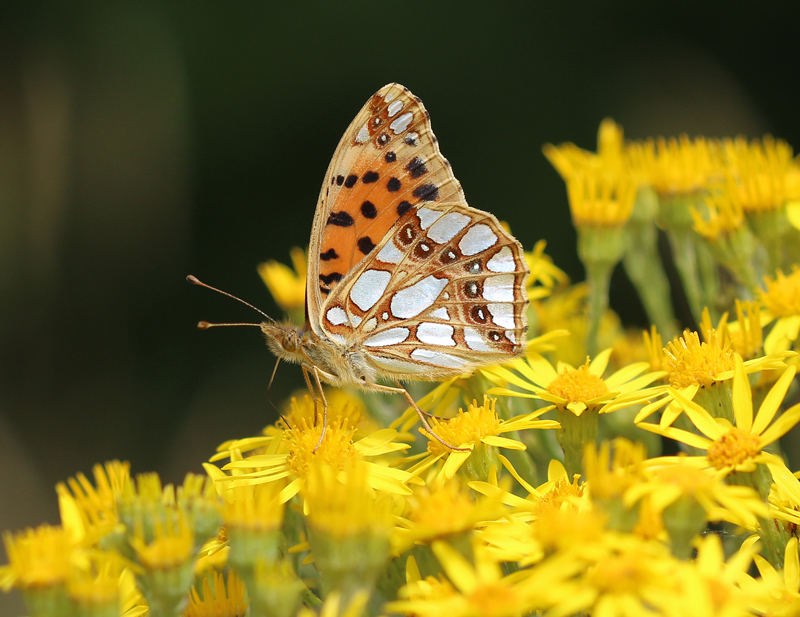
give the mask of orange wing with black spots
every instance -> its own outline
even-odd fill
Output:
[[[322,304],[339,282],[369,254],[403,215],[422,204],[451,203],[466,204],[461,186],[452,173],[449,162],[442,156],[430,124],[429,115],[419,99],[406,88],[398,84],[389,84],[377,92],[360,111],[343,136],[335,152],[323,183],[312,228],[309,252],[309,268],[307,282],[307,311],[311,328],[320,335],[320,313]]]

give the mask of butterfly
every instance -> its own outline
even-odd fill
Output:
[[[411,380],[440,380],[511,359],[525,350],[528,269],[521,244],[489,213],[468,206],[462,188],[442,154],[421,100],[400,84],[392,83],[380,89],[361,109],[340,140],[323,181],[312,226],[306,287],[306,325],[302,328],[269,319],[260,324],[270,350],[279,358],[301,364],[310,391],[312,377],[327,410],[321,383],[403,394],[419,414],[425,428],[436,438],[422,412],[400,382]]]

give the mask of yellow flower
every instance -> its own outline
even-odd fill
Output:
[[[720,167],[717,144],[698,137],[693,140],[686,135],[682,135],[677,139],[673,137],[667,139],[660,137],[655,141],[650,139],[635,146],[640,166],[647,176],[650,184],[661,196],[689,195],[705,190],[710,180],[720,176]]]
[[[740,585],[753,559],[754,547],[750,544],[746,544],[726,561],[721,539],[718,535],[710,534],[697,541],[697,555],[695,560],[681,562],[671,571],[673,593],[653,598],[653,604],[667,617],[705,617],[711,615],[749,616],[755,614],[763,614],[761,610],[752,611],[756,607],[769,606],[771,590],[767,585],[757,583],[746,587]]]
[[[100,551],[95,551],[83,557],[78,565],[71,568],[67,582],[67,592],[73,604],[79,607],[80,614],[91,614],[102,615],[118,611],[122,600],[128,600],[122,596],[123,587],[119,584],[124,568],[124,561],[118,554]]]
[[[519,375],[503,367],[494,367],[486,371],[500,380],[521,388],[524,392],[501,387],[491,389],[488,393],[544,400],[552,404],[544,410],[553,408],[579,416],[588,410],[606,413],[645,401],[658,391],[646,387],[664,374],[657,372],[644,373],[649,367],[648,362],[640,362],[621,369],[607,378],[603,378],[612,350],[607,348],[593,360],[577,368],[561,363],[555,368],[542,356],[531,354],[526,359],[520,359],[505,365],[517,371]]]
[[[731,347],[731,337],[724,332],[720,334],[712,328],[703,329],[703,336],[705,340],[701,342],[698,333],[686,330],[682,336],[669,343],[662,357],[663,367],[667,371],[671,388],[666,390],[663,397],[643,407],[633,421],[638,424],[662,407],[669,404],[661,419],[661,425],[671,425],[680,413],[680,405],[674,402],[673,392],[679,392],[685,399],[693,400],[700,392],[704,400],[715,397],[714,387],[733,379],[736,358],[741,358]],[[765,356],[751,359],[744,362],[744,371],[748,374],[769,370],[783,369],[786,365],[784,359],[792,352],[776,352]]]
[[[506,457],[499,453],[498,449],[525,450],[526,446],[520,441],[501,436],[505,433],[529,429],[558,428],[558,423],[550,420],[536,420],[547,410],[541,410],[507,420],[501,420],[495,410],[496,399],[490,399],[485,395],[483,405],[479,406],[474,400],[465,413],[461,408],[457,416],[440,421],[433,418],[430,423],[433,430],[442,440],[462,450],[453,450],[443,445],[432,436],[423,431],[428,439],[428,456],[413,467],[410,471],[414,473],[429,467],[441,459],[446,459],[439,473],[439,479],[451,479],[461,468],[463,474],[470,479],[486,479],[492,467],[497,470],[501,464],[516,477],[520,476]]]
[[[116,528],[119,523],[117,513],[117,502],[129,480],[129,463],[114,460],[103,465],[95,465],[93,469],[96,487],[81,473],[63,483],[59,482],[56,486],[63,525],[74,542],[86,547],[93,545]]]
[[[507,513],[507,509],[502,505],[502,492],[494,494],[490,497],[476,500],[457,478],[441,483],[417,488],[407,501],[407,511],[394,530],[392,540],[394,554],[401,554],[419,542],[428,542],[473,531],[479,523],[496,519]]]
[[[39,589],[56,587],[64,584],[69,574],[73,552],[69,536],[62,527],[44,525],[13,534],[5,531],[3,538],[9,562],[7,566],[0,568],[0,588],[7,591],[13,587],[21,589]]]
[[[797,537],[792,537],[787,543],[784,556],[784,566],[782,570],[777,570],[765,559],[756,553],[753,557],[764,584],[771,589],[772,602],[763,603],[768,607],[768,615],[776,617],[792,617],[800,614],[800,561],[798,557],[798,541]],[[738,581],[741,587],[746,590],[759,587],[759,582],[747,577]]]
[[[400,594],[404,598],[387,604],[384,608],[388,611],[416,615],[420,617],[440,617],[444,615],[451,617],[517,617],[529,613],[535,606],[535,594],[532,586],[523,584],[529,573],[522,571],[504,577],[499,564],[490,559],[485,550],[478,546],[474,546],[475,565],[471,564],[453,547],[442,541],[437,541],[432,544],[432,549],[452,586],[432,584],[432,580],[419,580],[418,575],[410,580]]]
[[[152,529],[152,540],[147,540],[145,530],[139,525],[134,531],[130,543],[136,553],[139,563],[149,570],[171,570],[183,566],[193,558],[194,535],[183,515],[178,515],[176,522],[168,522],[154,521]]]
[[[744,212],[741,204],[726,195],[706,195],[705,209],[702,213],[693,206],[689,208],[694,222],[694,229],[702,236],[711,242],[720,242],[735,232],[742,230],[745,224]]]
[[[294,268],[294,271],[285,265],[273,260],[260,264],[258,268],[258,272],[278,305],[286,312],[294,312],[305,309],[305,292],[307,269],[307,260],[305,252],[296,246],[290,253]]]
[[[198,593],[196,585],[192,587],[189,603],[184,613],[184,617],[243,617],[250,602],[246,598],[246,591],[244,582],[239,578],[235,571],[231,570],[227,576],[227,583],[225,576],[219,572],[213,572],[202,579],[202,596]]]
[[[782,140],[775,140],[767,134],[762,140],[753,140],[749,142],[743,137],[723,140],[722,147],[725,160],[727,176],[726,191],[733,196],[749,212],[759,212],[775,210],[784,205],[788,198],[787,184],[793,165],[792,147]]]
[[[715,418],[701,406],[685,397],[675,390],[670,389],[670,394],[702,435],[697,434],[670,426],[664,426],[641,423],[640,427],[707,452],[705,457],[686,457],[686,461],[702,467],[711,467],[725,474],[735,471],[753,472],[759,463],[765,464],[774,460],[774,456],[763,451],[764,447],[776,441],[793,427],[800,419],[800,403],[785,412],[773,422],[785,395],[794,378],[795,367],[788,367],[765,398],[754,418],[751,390],[741,358],[737,356],[733,384],[733,409],[735,416],[735,426],[721,418]]]
[[[660,515],[670,506],[681,499],[690,499],[697,503],[705,512],[707,521],[727,521],[739,526],[754,529],[757,524],[756,516],[767,517],[768,509],[755,490],[749,487],[726,484],[720,474],[712,469],[700,469],[687,463],[683,457],[675,457],[668,460],[656,458],[649,461],[643,468],[643,478],[631,485],[625,492],[625,503],[632,504],[642,499],[648,499],[654,512]]]
[[[767,324],[777,319],[765,340],[765,350],[770,353],[787,349],[796,342],[800,333],[800,268],[795,264],[790,275],[786,276],[779,269],[774,278],[764,277],[765,289],[758,291],[758,298],[764,309],[764,323]]]
[[[323,427],[321,423],[309,426],[305,418],[301,418],[296,426],[284,430],[278,438],[271,436],[252,438],[223,444],[211,462],[230,457],[230,462],[220,469],[210,464],[203,465],[207,472],[216,482],[229,483],[233,486],[245,486],[279,481],[286,484],[279,496],[281,503],[286,502],[299,493],[305,482],[312,461],[320,461],[341,469],[352,461],[378,457],[408,449],[408,445],[394,442],[398,434],[394,429],[383,429],[353,442],[354,428],[350,427],[347,418],[329,418],[324,439],[320,442]],[[412,481],[412,476],[407,472],[378,463],[367,462],[369,482],[373,489],[402,494],[411,494],[405,483]],[[258,453],[243,457],[242,451],[249,451],[258,448]]]

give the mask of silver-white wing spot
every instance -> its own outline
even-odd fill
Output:
[[[443,216],[442,212],[423,207],[417,210],[417,215],[420,220],[420,225],[421,229],[425,230],[436,221]]]
[[[482,252],[497,243],[498,238],[488,225],[482,224],[477,224],[469,229],[459,242],[459,248],[464,255],[470,256]]]
[[[444,346],[455,346],[456,343],[453,337],[454,333],[454,327],[447,324],[433,323],[423,322],[418,325],[416,334],[418,339],[423,343],[431,345]]]
[[[379,261],[386,263],[399,264],[403,257],[403,253],[398,249],[394,243],[390,240],[378,253],[376,257]]]
[[[361,144],[366,143],[369,139],[369,132],[367,127],[365,123],[360,129],[357,134],[355,139],[357,143]]]
[[[434,318],[439,319],[446,321],[450,321],[450,315],[445,307],[440,307],[431,312],[430,316]]]
[[[377,318],[372,317],[365,323],[362,329],[363,332],[368,333],[374,330],[377,326]]]
[[[346,312],[339,306],[335,306],[327,311],[326,316],[329,322],[333,325],[342,325],[349,322]]]
[[[464,336],[467,347],[475,351],[491,351],[491,348],[486,343],[476,329],[470,327],[466,327],[462,330],[464,331]]]
[[[397,135],[401,133],[407,129],[409,125],[413,118],[413,113],[409,112],[403,114],[394,120],[390,125],[391,130]]]
[[[372,347],[379,347],[398,344],[406,340],[410,334],[410,329],[403,327],[395,327],[380,332],[368,338],[364,341],[364,345]]]
[[[514,309],[514,304],[498,303],[492,303],[487,305],[488,310],[491,314],[493,323],[502,328],[515,328]]]
[[[514,275],[499,275],[489,277],[485,280],[483,288],[483,298],[490,302],[514,302]]]
[[[388,116],[392,117],[398,113],[402,109],[404,105],[403,101],[398,100],[389,104],[387,108]],[[390,100],[387,95],[385,99],[387,102]]]
[[[392,314],[395,318],[404,319],[415,317],[433,304],[444,288],[449,282],[449,278],[440,278],[430,275],[411,286],[396,292],[392,298],[390,305]]]
[[[368,270],[363,273],[353,285],[350,291],[350,297],[355,304],[363,311],[367,311],[374,306],[376,302],[380,299],[392,276],[390,272],[378,270]]]
[[[444,215],[435,222],[427,233],[427,236],[433,241],[441,244],[449,241],[459,233],[471,221],[470,217],[460,213],[452,212]]]
[[[506,339],[507,338],[511,343],[516,344],[517,342],[516,334],[513,330],[509,330],[505,332]]]
[[[465,359],[445,353],[421,348],[417,348],[412,351],[410,356],[413,360],[447,368],[461,368],[467,365],[469,361]]]
[[[513,272],[516,270],[516,266],[511,249],[507,246],[505,246],[488,261],[486,265],[487,269],[492,272]]]

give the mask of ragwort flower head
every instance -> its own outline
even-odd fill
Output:
[[[800,335],[800,268],[796,264],[788,277],[779,269],[774,277],[764,277],[765,289],[758,291],[758,298],[764,310],[764,319],[765,323],[775,322],[765,340],[765,350],[769,353],[783,350],[795,345]]]
[[[528,358],[515,361],[506,365],[517,371],[519,375],[503,367],[494,367],[488,371],[498,383],[503,382],[522,388],[522,392],[504,387],[493,388],[488,393],[544,400],[552,404],[548,410],[553,408],[579,416],[587,410],[606,413],[642,402],[653,396],[656,391],[647,387],[665,374],[657,372],[644,373],[649,367],[648,362],[640,362],[621,369],[607,378],[603,378],[612,350],[609,348],[602,352],[593,360],[577,368],[561,363],[555,368],[542,356],[531,354]]]
[[[706,452],[706,456],[685,458],[702,467],[712,467],[724,475],[734,471],[753,472],[757,465],[772,463],[776,457],[763,451],[764,447],[776,441],[793,427],[800,419],[800,404],[794,406],[775,419],[777,413],[795,374],[795,366],[788,367],[767,395],[754,418],[751,389],[742,360],[738,355],[735,360],[735,373],[733,385],[733,409],[735,417],[734,425],[723,419],[714,417],[705,409],[673,389],[669,393],[701,434],[697,434],[670,426],[639,423],[639,427],[676,440]]]
[[[323,424],[311,425],[302,416],[296,425],[282,431],[279,436],[271,435],[237,441],[227,442],[218,448],[219,452],[211,459],[211,463],[228,457],[230,461],[222,469],[210,464],[204,464],[207,473],[217,482],[228,483],[232,486],[245,486],[271,482],[281,482],[284,486],[279,495],[281,503],[288,501],[298,493],[304,485],[312,463],[321,462],[341,470],[356,461],[364,460],[369,471],[368,480],[373,489],[408,495],[411,491],[405,484],[413,478],[408,472],[391,467],[384,461],[377,463],[366,460],[406,450],[409,445],[395,442],[398,432],[392,429],[383,429],[357,440],[353,439],[355,429],[349,426],[348,419],[340,417],[330,418],[321,441]],[[255,452],[245,456],[242,450]]]
[[[493,467],[496,471],[501,464],[515,476],[519,476],[507,458],[499,453],[499,449],[525,450],[526,446],[520,441],[502,436],[503,434],[526,429],[558,428],[558,422],[536,419],[547,410],[540,410],[507,420],[501,420],[495,410],[496,399],[490,399],[485,395],[483,405],[478,405],[476,400],[471,403],[465,413],[461,408],[455,417],[444,420],[431,419],[431,427],[442,440],[461,449],[453,450],[443,445],[432,436],[422,432],[429,438],[428,447],[429,455],[409,470],[415,474],[442,459],[446,460],[438,476],[440,480],[452,478],[459,470],[470,480],[486,480]]]

